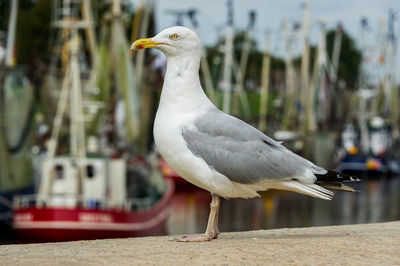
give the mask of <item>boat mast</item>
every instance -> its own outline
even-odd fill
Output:
[[[71,26],[71,31],[70,58],[71,89],[70,106],[70,116],[71,120],[70,131],[71,135],[70,139],[71,147],[71,156],[75,158],[85,158],[86,156],[85,132],[82,99],[82,87],[80,73],[80,69],[78,57],[79,47],[78,30],[75,26]]]
[[[137,150],[139,154],[144,155],[148,152],[148,147],[149,139],[151,135],[150,130],[151,126],[152,110],[154,103],[153,90],[149,87],[150,85],[145,79],[143,74],[145,70],[145,58],[146,52],[143,50],[136,50],[134,61],[135,79],[136,83],[134,85],[140,98],[138,102],[139,118],[138,118],[140,129],[138,133],[138,140],[136,143]],[[154,7],[154,1],[150,0],[148,1],[139,1],[139,6],[135,11],[132,34],[131,35],[134,39],[130,40],[133,41],[139,38],[143,38],[148,35],[149,29]],[[127,72],[127,75],[132,75],[131,73]]]
[[[91,9],[92,3],[91,5],[91,0],[83,0],[82,5],[82,13],[83,21],[85,21],[88,25],[89,26],[85,27],[85,32],[88,40],[90,51],[92,63],[92,69],[96,69],[98,61],[98,54],[99,56],[97,40],[95,36],[94,23],[93,15],[92,14]]]
[[[140,118],[139,94],[140,90],[135,80],[138,69],[134,70],[134,66],[132,63],[128,49],[125,48],[129,46],[125,33],[120,0],[116,0],[112,2],[111,11],[112,16],[111,27],[111,34],[110,47],[112,58],[111,62],[113,69],[111,70],[114,77],[116,87],[123,99],[125,118],[125,126],[124,141],[128,141],[130,143],[137,143],[141,134],[140,130],[143,124]],[[142,67],[143,64],[139,62],[137,67]],[[147,32],[147,26],[141,29],[141,31],[146,30]],[[150,10],[150,5],[146,7]],[[145,11],[148,13],[151,11]],[[139,75],[143,75],[140,72]]]
[[[231,109],[231,76],[232,72],[233,54],[233,39],[234,35],[233,24],[233,7],[232,0],[228,0],[228,19],[226,31],[225,36],[224,57],[223,72],[223,78],[221,86],[223,93],[223,108],[222,108],[225,113],[230,113]]]
[[[361,20],[361,40],[363,53],[362,54],[361,73],[359,83],[358,91],[357,95],[359,99],[357,109],[355,112],[354,116],[358,121],[360,129],[360,150],[364,153],[368,153],[369,139],[368,141],[367,115],[366,100],[367,96],[365,95],[367,91],[368,86],[370,82],[370,73],[367,66],[368,58],[370,49],[367,43],[368,24],[368,20],[365,18]],[[352,121],[354,115],[351,115],[349,121]]]
[[[282,124],[282,130],[290,130],[289,126],[292,121],[294,109],[295,81],[295,72],[292,59],[291,43],[291,39],[289,33],[287,22],[285,19],[282,24],[283,29],[285,38],[285,75],[286,79],[285,84],[286,90],[285,97],[284,116]]]
[[[327,62],[326,39],[326,24],[324,21],[320,21],[319,26],[320,30],[319,35],[318,48],[317,46],[316,68],[314,73],[315,75],[313,78],[313,94],[316,90],[318,91],[317,95],[318,95],[316,115],[318,122],[323,123],[327,122],[329,115],[330,105],[329,96],[329,92],[327,88],[326,71]]]
[[[396,17],[396,13],[392,8],[389,11],[388,31],[387,42],[388,64],[389,68],[388,71],[390,91],[390,101],[391,109],[390,107],[391,118],[391,122],[393,130],[392,133],[393,137],[396,139],[400,136],[399,128],[399,99],[398,101],[399,95],[399,86],[396,86],[396,78],[395,69],[396,71],[395,62],[396,57],[395,52],[396,39],[394,27],[394,22]]]
[[[336,29],[335,34],[331,63],[330,74],[330,80],[334,82],[336,82],[338,79],[339,57],[340,58],[342,40],[343,32],[343,26],[339,23]]]
[[[70,139],[71,157],[82,158],[86,157],[85,134],[84,120],[82,98],[82,86],[81,82],[79,58],[78,59],[79,49],[79,42],[78,29],[85,29],[92,25],[86,20],[78,20],[71,15],[71,0],[65,0],[63,3],[63,12],[61,20],[55,21],[55,25],[63,30],[67,29],[70,33],[70,37],[67,46],[69,49],[69,59],[64,77],[60,96],[57,109],[50,141],[49,143],[48,158],[54,158],[57,149],[59,132],[62,126],[62,120],[66,109],[68,96],[70,100],[69,106],[70,110]]]
[[[18,0],[11,0],[11,9],[10,18],[8,26],[8,34],[7,38],[6,55],[5,61],[7,67],[13,67],[16,65],[15,50],[15,38],[17,21],[18,7]]]
[[[82,94],[81,73],[79,59],[79,48],[80,44],[78,31],[91,25],[85,20],[80,20],[72,16],[71,0],[64,0],[62,10],[62,19],[55,21],[55,25],[63,30],[67,29],[70,35],[67,44],[69,56],[67,65],[63,81],[55,118],[50,141],[49,140],[48,158],[53,159],[56,155],[59,133],[62,126],[62,119],[66,112],[66,108],[69,100],[70,122],[70,141],[71,157],[74,161],[86,158],[85,127],[84,120]],[[50,175],[48,182],[41,182],[39,190],[39,193],[44,201],[52,194],[52,187],[54,175]],[[83,180],[85,168],[78,164],[73,164],[77,169],[78,180],[77,185],[77,202],[79,202],[83,189]]]
[[[139,1],[139,6],[138,10],[140,10],[140,17],[144,16],[140,24],[140,28],[138,38],[144,38],[147,34],[150,20],[150,16],[151,6],[153,5],[152,1],[145,1],[141,0],[143,1]],[[136,56],[135,61],[136,83],[136,87],[140,92],[143,88],[143,72],[144,66],[145,50],[138,50]],[[114,0],[113,5],[113,14],[119,16],[120,16],[121,12],[120,5],[120,0]]]
[[[312,96],[310,92],[311,90],[309,82],[309,72],[310,50],[310,41],[309,37],[310,27],[310,4],[309,0],[305,0],[303,4],[304,12],[302,27],[303,47],[303,51],[301,59],[301,79],[302,105],[304,109],[303,114],[303,136],[313,129],[312,114],[309,109],[312,108]]]
[[[268,31],[266,34],[265,41],[265,45],[264,52],[262,69],[261,84],[260,99],[259,120],[259,124],[258,129],[263,132],[266,130],[266,126],[268,103],[268,92],[269,86],[270,64],[270,34]]]

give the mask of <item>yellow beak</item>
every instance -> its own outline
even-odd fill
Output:
[[[148,38],[146,39],[139,39],[132,43],[131,47],[129,48],[132,50],[138,50],[148,48],[154,48],[161,44],[165,44],[163,43],[152,41],[152,38]]]

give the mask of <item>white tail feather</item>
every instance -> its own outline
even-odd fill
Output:
[[[333,192],[315,184],[311,184],[303,183],[296,181],[286,181],[282,182],[278,182],[279,186],[275,188],[280,189],[288,190],[308,195],[314,197],[323,199],[327,200],[331,200],[334,194]]]

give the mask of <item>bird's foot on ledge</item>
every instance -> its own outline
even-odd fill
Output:
[[[201,242],[210,241],[210,240],[218,238],[218,233],[215,233],[211,234],[203,234],[184,236],[177,239],[175,240],[178,242]]]

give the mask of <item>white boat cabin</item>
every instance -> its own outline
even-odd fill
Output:
[[[42,178],[37,203],[38,205],[60,207],[75,207],[79,205],[96,208],[99,207],[119,207],[123,206],[126,200],[126,163],[124,159],[94,158],[53,157],[45,159],[42,166]]]

